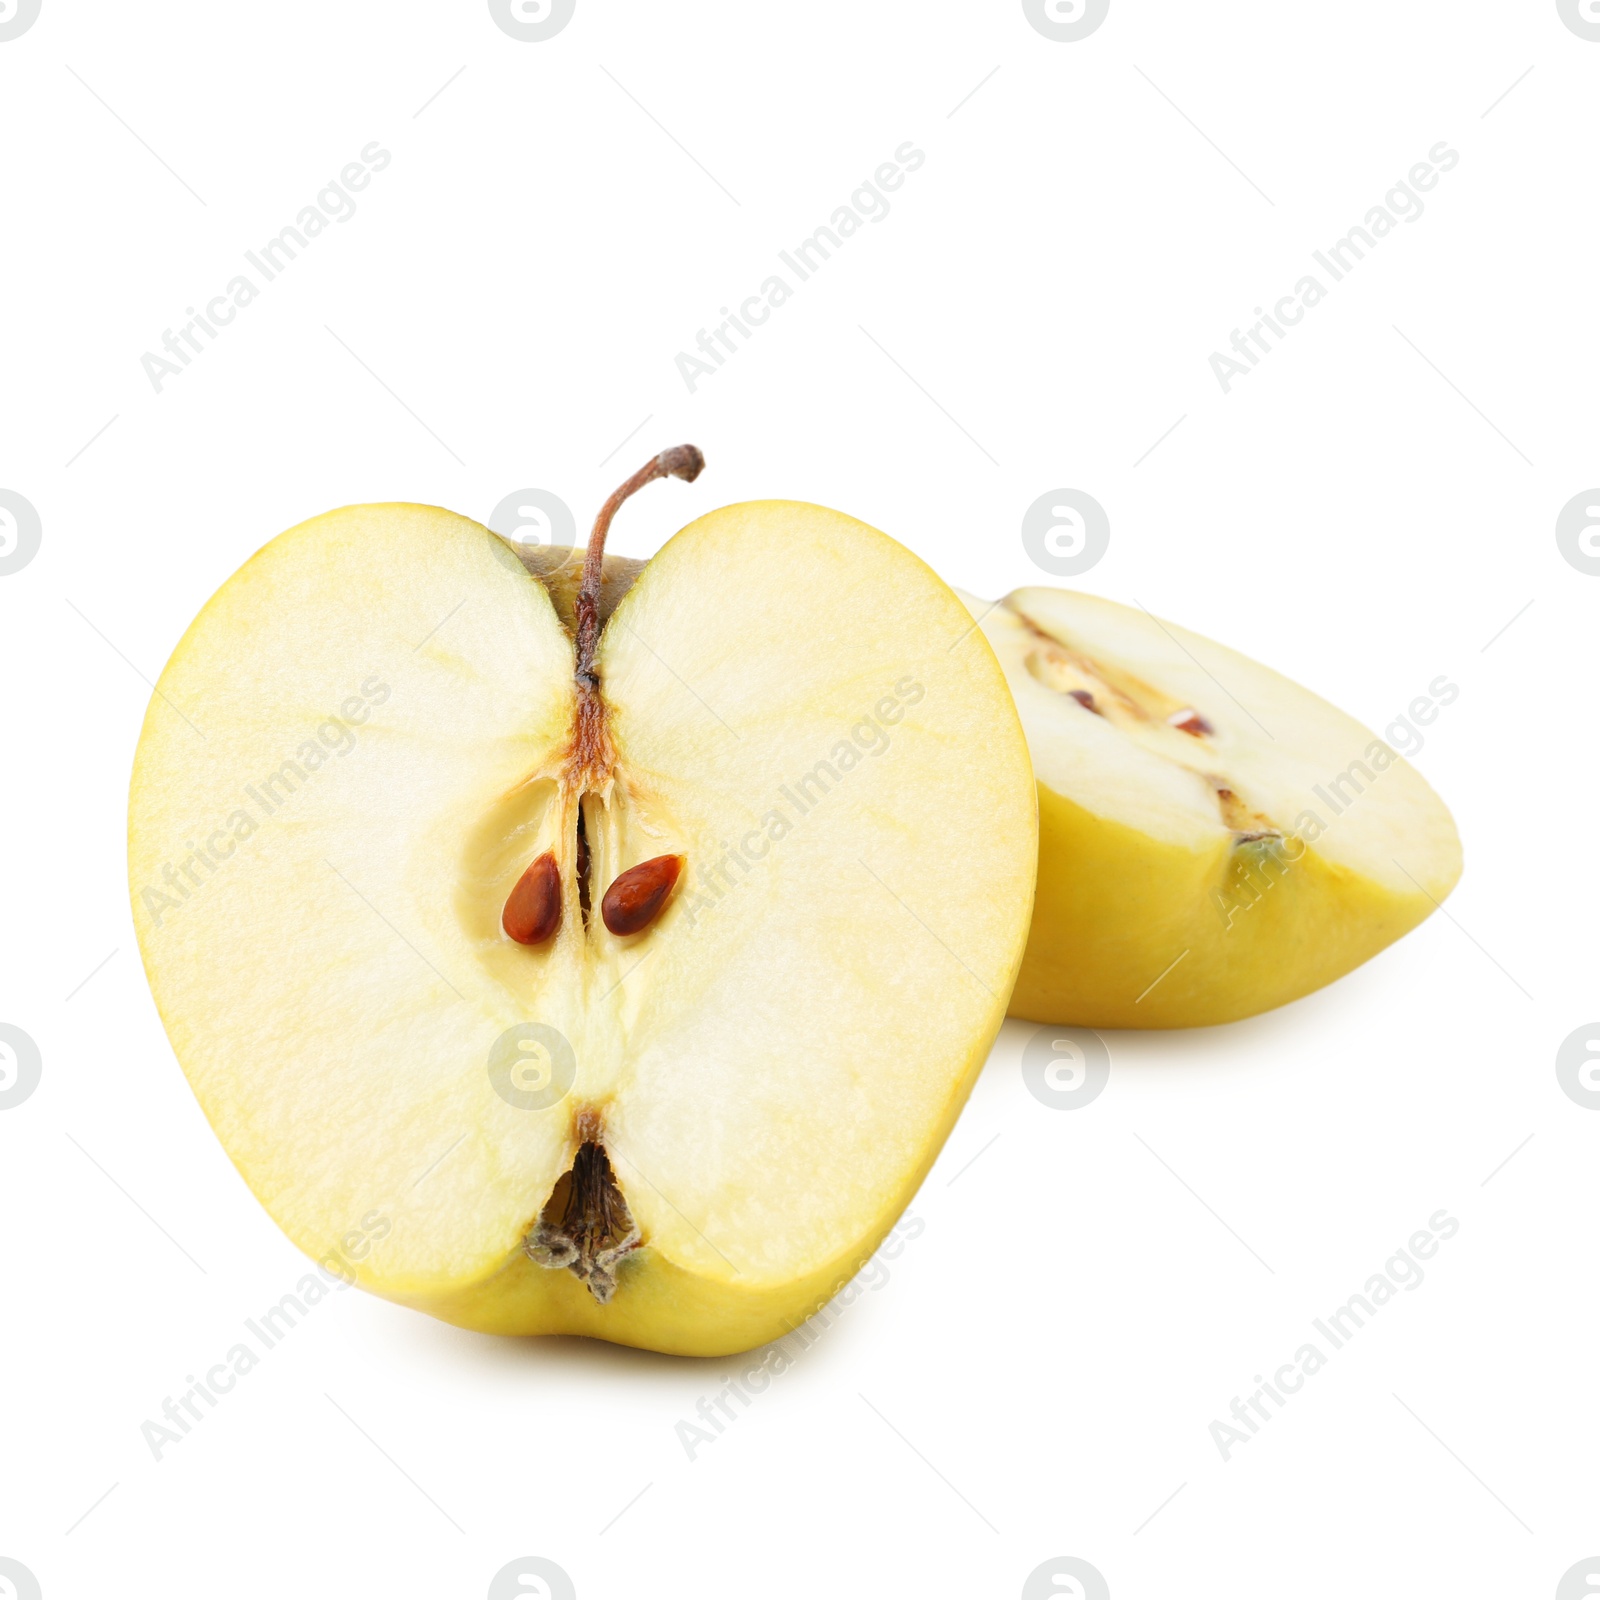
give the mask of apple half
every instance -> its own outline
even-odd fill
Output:
[[[499,1333],[574,1333],[671,1352],[713,1355],[755,1347],[798,1324],[857,1271],[906,1205],[946,1138],[1003,1017],[1026,939],[1037,854],[1035,795],[1025,740],[1001,670],[954,593],[908,550],[861,522],[816,506],[777,501],[728,506],[686,526],[644,567],[601,567],[606,526],[625,495],[657,475],[696,475],[699,453],[686,446],[654,459],[607,503],[576,584],[464,517],[417,504],[351,506],[299,525],[266,544],[206,604],[162,672],[138,746],[129,801],[132,904],[148,978],[175,1053],[229,1157],[288,1237],[333,1274],[462,1326]]]
[[[1420,774],[1374,733],[1311,692],[1249,658],[1142,610],[1055,588],[1027,588],[996,604],[964,597],[1003,664],[1027,733],[1040,793],[1040,863],[1033,923],[1011,1014],[1040,1022],[1154,1029],[1226,1022],[1279,1006],[1339,978],[1417,925],[1448,895],[1462,872],[1461,845],[1450,813]],[[1437,705],[1455,699],[1455,685],[1435,679]]]

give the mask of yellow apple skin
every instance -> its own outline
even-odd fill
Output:
[[[712,1358],[751,1351],[793,1332],[828,1305],[862,1269],[899,1220],[927,1175],[926,1166],[910,1177],[870,1235],[826,1267],[799,1281],[741,1286],[739,1281],[688,1272],[645,1244],[622,1263],[619,1292],[608,1305],[600,1305],[570,1273],[541,1268],[520,1251],[508,1256],[498,1271],[474,1281],[407,1287],[342,1265],[339,1270],[359,1287],[458,1327],[481,1333],[517,1336],[565,1335],[587,1337],[671,1355]],[[987,1041],[972,1053],[960,1091],[950,1104],[935,1152],[952,1128],[988,1055]],[[997,1032],[1003,1017],[997,1005],[990,1033]],[[301,1242],[308,1255],[317,1254],[311,1243]]]
[[[1347,973],[1416,926],[1436,908],[1424,893],[1399,894],[1320,857],[1312,845],[1281,864],[1222,840],[1207,854],[1160,842],[1123,824],[1096,815],[1039,784],[1040,859],[1034,915],[1009,1015],[1029,1021],[1111,1028],[1169,1028],[1230,1022],[1295,1000]]]
[[[511,1257],[496,1276],[451,1293],[404,1296],[385,1286],[379,1293],[446,1322],[478,1332],[516,1336],[563,1335],[584,1336],[672,1355],[712,1358],[755,1349],[795,1330],[829,1301],[864,1264],[870,1253],[849,1259],[803,1283],[766,1291],[743,1291],[687,1273],[644,1247],[625,1265],[622,1291],[610,1307],[598,1304],[576,1277],[543,1269],[522,1253]]]

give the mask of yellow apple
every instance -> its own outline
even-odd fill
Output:
[[[295,527],[264,546],[205,605],[163,671],[139,742],[130,795],[130,886],[146,972],[175,1053],[226,1151],[269,1213],[306,1254],[369,1290],[471,1328],[507,1333],[572,1333],[692,1355],[735,1352],[774,1338],[818,1308],[870,1255],[918,1186],[954,1122],[1004,1014],[1026,938],[1037,852],[1034,788],[1025,740],[1002,671],[953,592],[904,548],[865,524],[821,507],[776,501],[731,506],[690,523],[637,574],[624,562],[601,584],[604,532],[623,497],[655,476],[697,474],[700,457],[686,446],[647,463],[602,511],[584,566],[538,581],[503,540],[440,508],[400,504],[347,507]]]
[[[1344,975],[1421,922],[1448,895],[1462,871],[1460,842],[1450,814],[1423,777],[1378,736],[1313,693],[1244,656],[1137,608],[1061,589],[1028,588],[995,605],[964,596],[1002,663],[1023,719],[1038,781],[1041,857],[1033,922],[1010,1013],[1029,1020],[1109,1027],[1174,1027],[1225,1022],[1281,1005]],[[1425,700],[1447,706],[1459,690],[1437,678]]]

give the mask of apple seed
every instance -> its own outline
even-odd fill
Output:
[[[606,892],[602,902],[602,917],[609,931],[620,937],[639,933],[656,918],[679,877],[684,857],[674,854],[656,857],[632,867],[617,877]]]
[[[503,911],[502,924],[507,935],[519,944],[534,945],[543,943],[553,936],[559,927],[562,913],[560,875],[553,852],[547,850],[526,869],[508,897]]]

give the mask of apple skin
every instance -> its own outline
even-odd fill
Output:
[[[1342,977],[1422,922],[1436,907],[1425,893],[1400,894],[1324,859],[1310,846],[1285,869],[1269,859],[1229,865],[1242,852],[1221,841],[1211,855],[1160,842],[1135,829],[1092,813],[1039,783],[1040,859],[1033,919],[1009,1015],[1028,1021],[1110,1028],[1170,1028],[1231,1022],[1285,1004]],[[1213,897],[1219,884],[1232,888],[1232,914],[1220,910]],[[1256,899],[1236,887],[1242,880],[1255,884]]]
[[[466,1330],[504,1336],[562,1335],[591,1338],[674,1356],[717,1358],[756,1350],[794,1332],[834,1301],[900,1223],[931,1168],[932,1159],[909,1177],[866,1237],[826,1266],[802,1280],[748,1287],[687,1272],[645,1244],[623,1262],[623,1288],[608,1305],[600,1305],[571,1273],[544,1269],[518,1250],[497,1273],[467,1285],[418,1284],[413,1288],[373,1279],[357,1264],[343,1264],[340,1269],[352,1282],[374,1294]],[[952,1099],[932,1149],[936,1158],[966,1103],[1004,1017],[998,1004],[986,1034],[969,1056],[960,1090]]]

